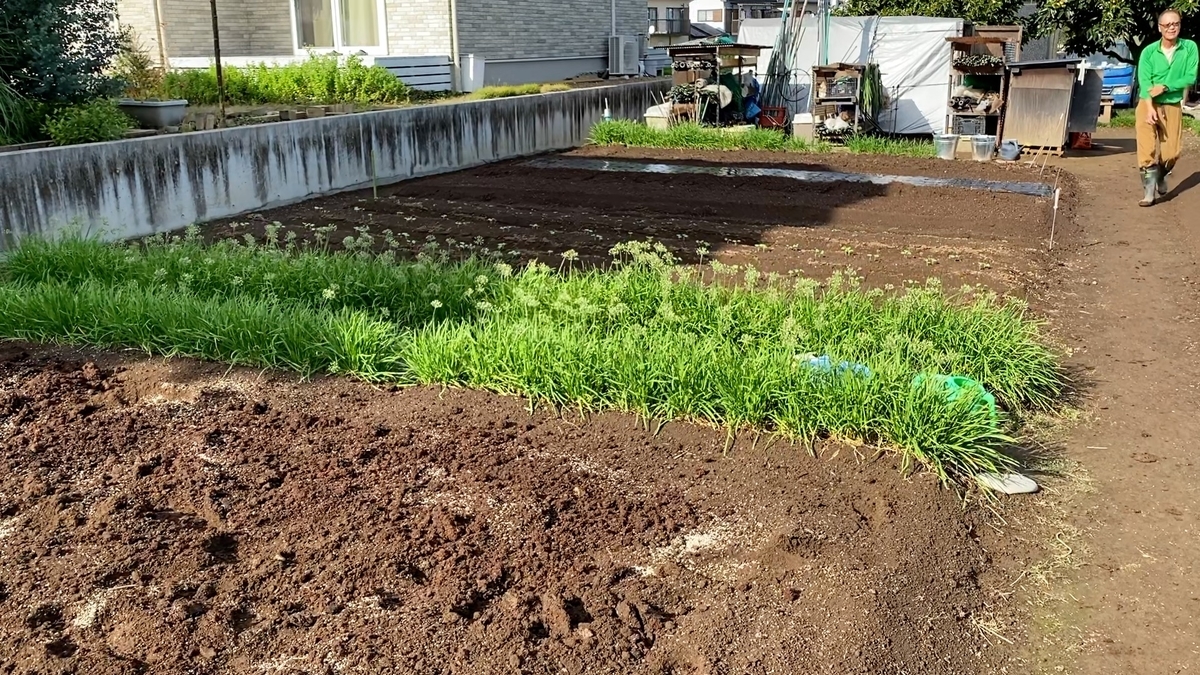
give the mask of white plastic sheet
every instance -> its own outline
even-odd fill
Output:
[[[950,85],[951,46],[945,39],[962,35],[963,20],[922,17],[832,17],[830,21],[828,56],[830,62],[864,63],[871,62],[879,64],[883,83],[889,94],[889,104],[879,118],[884,131],[901,134],[927,134],[943,132]],[[808,112],[811,69],[820,60],[819,26],[817,17],[806,16],[798,52],[800,59],[792,73],[793,92],[788,96],[791,113]],[[774,45],[782,24],[782,19],[747,19],[740,24],[738,41],[747,44]],[[771,50],[765,50],[759,60],[759,74],[767,72]]]

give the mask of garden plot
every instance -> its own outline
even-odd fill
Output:
[[[981,284],[1002,293],[1035,298],[1046,285],[1045,272],[1056,263],[1047,250],[1053,199],[1012,194],[904,185],[806,183],[784,178],[646,174],[534,168],[526,161],[515,161],[381,188],[377,200],[369,191],[344,194],[250,216],[215,228],[213,236],[262,235],[265,224],[277,221],[312,241],[312,227],[331,227],[327,237],[334,246],[367,228],[380,246],[387,230],[413,253],[430,243],[460,251],[498,250],[522,262],[535,257],[556,266],[566,250],[575,251],[583,265],[608,264],[610,247],[627,240],[655,238],[688,264],[715,257],[728,265],[754,266],[759,272],[825,278],[839,269],[854,268],[871,287],[895,287],[937,276],[948,285]],[[588,147],[567,156],[717,166],[731,165],[798,168],[807,170],[1054,183],[1055,177],[1021,166],[1008,168],[970,163],[883,157],[796,154],[773,152],[716,152]],[[1070,244],[1072,232],[1059,229],[1058,245]],[[1058,226],[1071,227],[1065,209]]]
[[[11,346],[0,353],[0,534],[0,662],[83,672],[200,672],[688,673],[994,672],[1008,663],[1003,561],[1014,555],[1010,538],[945,484],[966,485],[974,471],[1009,468],[1017,418],[1053,406],[1063,387],[1057,357],[1024,306],[963,283],[1035,294],[1052,259],[1039,249],[1050,206],[1024,195],[864,183],[798,188],[792,179],[547,170],[516,162],[303,204],[171,238],[114,247],[88,241],[26,242],[6,259],[0,284],[0,336],[198,357],[270,370]],[[971,376],[996,398],[998,414],[973,390],[950,398],[934,376]],[[317,378],[299,384],[286,369]]]

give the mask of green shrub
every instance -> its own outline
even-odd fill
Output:
[[[118,140],[130,129],[134,126],[133,121],[118,108],[114,101],[107,99],[99,99],[85,104],[64,108],[52,114],[45,123],[44,132],[55,144],[61,146]]]
[[[358,57],[350,57],[342,64],[336,55],[314,55],[302,63],[279,66],[260,64],[244,68],[225,66],[224,73],[227,102],[236,105],[279,104],[397,104],[410,102],[412,90],[382,66],[366,66]],[[218,103],[218,92],[215,68],[172,72],[166,76],[165,89],[169,98],[181,98],[198,105],[212,105]]]

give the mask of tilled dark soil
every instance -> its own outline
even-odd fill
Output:
[[[376,199],[371,191],[346,193],[239,218],[210,228],[210,236],[261,237],[268,223],[278,222],[311,242],[316,227],[333,226],[332,243],[369,232],[381,246],[387,232],[412,253],[431,241],[460,254],[482,251],[514,253],[516,263],[536,258],[560,267],[565,252],[574,251],[580,266],[609,264],[609,249],[623,241],[653,239],[666,245],[687,264],[717,258],[728,265],[753,266],[761,273],[825,278],[837,271],[852,267],[870,286],[887,287],[938,276],[948,284],[978,284],[1020,296],[1037,296],[1046,284],[1043,273],[1056,259],[1048,250],[1053,200],[1019,195],[957,189],[846,183],[810,184],[786,178],[643,174],[536,168],[521,160],[386,186]],[[802,155],[807,169],[1021,180],[1055,180],[1023,166],[1005,169],[977,163]],[[581,153],[693,163],[724,160],[738,165],[762,165],[770,158],[789,158],[785,153],[712,153],[590,148]],[[1072,202],[1069,176],[1062,181],[1067,197],[1057,223],[1056,244],[1069,247],[1076,239],[1069,215]]]
[[[851,448],[823,447],[817,460],[800,448],[741,438],[725,457],[723,433],[675,423],[655,434],[627,416],[529,415],[521,401],[481,393],[430,389],[384,390],[333,378],[310,383],[185,361],[140,360],[0,345],[0,673],[644,673],[661,675],[911,673],[930,675],[994,672],[1006,661],[988,645],[989,607],[999,589],[998,537],[977,512],[924,476],[905,479],[890,458],[865,459]]]

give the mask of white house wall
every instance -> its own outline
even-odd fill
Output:
[[[449,0],[386,0],[387,28],[389,54],[403,56],[449,56],[451,52],[451,26]]]
[[[541,0],[459,0],[457,4],[461,53],[473,53],[489,60],[544,58],[572,58],[586,56],[606,55],[611,28],[611,3],[607,0],[561,0],[552,4]],[[616,0],[617,20],[617,34],[635,36],[646,33],[646,0]]]
[[[668,19],[668,9],[680,9],[682,18],[686,20],[683,27],[685,32],[678,34],[670,34],[662,33],[654,35],[649,35],[649,46],[654,47],[661,47],[691,40],[686,28],[690,25],[690,12],[688,8],[689,0],[648,0],[647,9],[657,9],[658,25],[661,29],[666,27]],[[647,17],[646,28],[649,29],[649,21]]]
[[[222,54],[232,56],[286,56],[294,52],[289,0],[218,0],[217,5]],[[214,50],[210,4],[201,0],[159,0],[160,14],[168,58],[211,58]],[[118,0],[118,21],[134,29],[141,45],[157,63],[160,56],[158,28],[155,22],[155,0]]]
[[[144,49],[157,64],[160,60],[160,55],[158,30],[155,17],[154,0],[118,0],[118,21],[133,30],[140,47]]]
[[[702,24],[719,31],[724,31],[727,24],[727,13],[729,10],[724,0],[692,0],[689,6],[690,12],[690,19],[693,24]],[[701,11],[711,11],[714,10],[722,10],[722,19],[719,21],[701,21],[699,18]]]
[[[292,54],[294,50],[289,0],[217,0],[222,53],[234,56],[276,56]],[[208,3],[194,0],[160,0],[164,20],[168,57],[175,58],[211,57],[213,53],[210,7]]]

